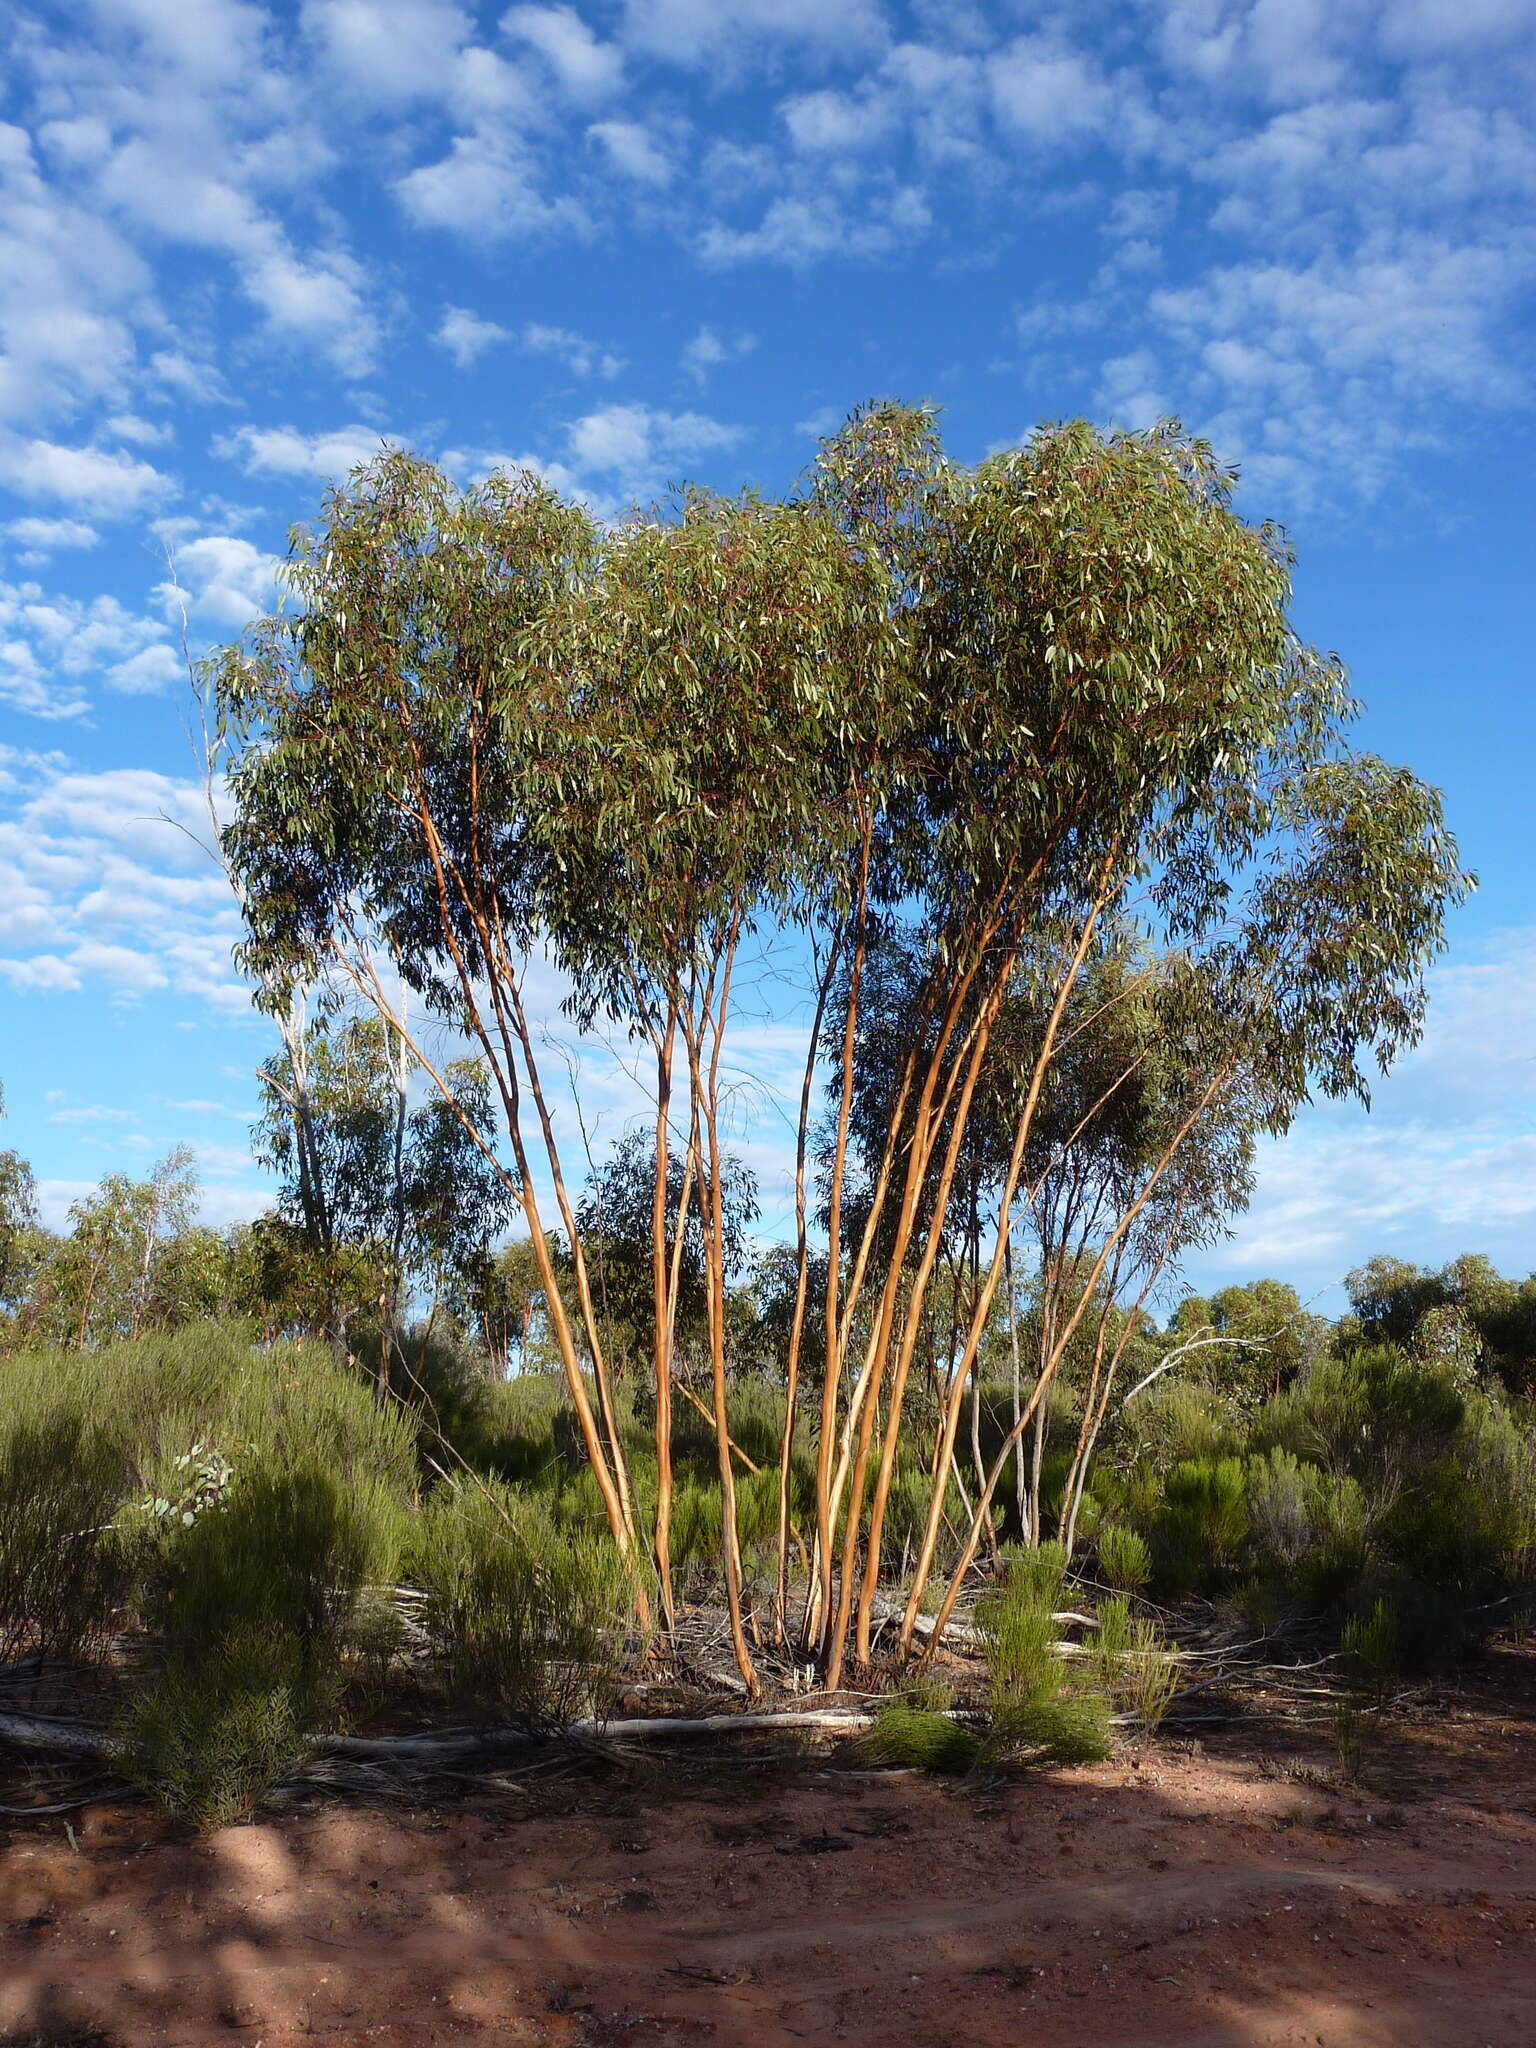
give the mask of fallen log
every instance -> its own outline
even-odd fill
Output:
[[[495,1753],[546,1748],[565,1741],[580,1745],[693,1739],[784,1730],[830,1734],[853,1734],[872,1727],[875,1716],[858,1710],[825,1709],[782,1713],[771,1712],[680,1717],[629,1717],[606,1720],[582,1718],[546,1735],[511,1725],[432,1734],[374,1737],[319,1733],[306,1744],[310,1757],[388,1764],[446,1764]],[[109,1731],[84,1724],[0,1712],[0,1743],[32,1753],[74,1756],[99,1761],[116,1759],[121,1746]]]
[[[0,1711],[0,1742],[31,1752],[86,1757],[97,1760],[115,1757],[117,1747],[106,1731],[83,1724]]]

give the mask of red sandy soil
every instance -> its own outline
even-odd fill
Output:
[[[1200,1743],[1168,1735],[1096,1768],[1054,1772],[980,1789],[911,1776],[857,1776],[818,1761],[709,1772],[656,1764],[638,1778],[525,1779],[449,1806],[408,1810],[329,1805],[191,1840],[125,1803],[10,1824],[0,1843],[0,2042],[123,2048],[226,2042],[273,2048],[314,2040],[395,2048],[462,2042],[565,2048],[775,2048],[775,2044],[845,2042],[861,2048],[1525,2048],[1536,2040],[1536,1657],[1506,1651],[1494,1676],[1441,1698],[1380,1741],[1356,1789],[1332,1781],[1314,1729],[1309,1752],[1261,1718]]]

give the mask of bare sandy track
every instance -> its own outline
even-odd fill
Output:
[[[328,1809],[189,1842],[163,1834],[140,1808],[104,1806],[74,1818],[75,1848],[57,1819],[16,1825],[0,1856],[0,2041],[95,2040],[131,2048],[177,2044],[522,2043],[575,2048],[847,2042],[858,2048],[1317,2048],[1536,2048],[1536,1747],[1526,1716],[1462,1726],[1450,1754],[1378,1762],[1371,1790],[1357,1795],[1280,1774],[1256,1757],[1188,1755],[1167,1744],[1099,1769],[1056,1773],[984,1796],[915,1778],[858,1780],[802,1766],[754,1791],[742,1781],[581,1785],[412,1814]]]

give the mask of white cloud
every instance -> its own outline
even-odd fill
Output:
[[[623,52],[615,45],[601,42],[571,6],[519,5],[510,9],[501,22],[504,34],[537,50],[570,96],[581,101],[604,99],[616,94],[623,85]]]
[[[1230,1240],[1209,1261],[1224,1274],[1280,1272],[1311,1287],[1324,1287],[1378,1250],[1436,1265],[1470,1247],[1487,1251],[1508,1269],[1523,1273],[1531,1266],[1531,1228],[1536,1219],[1536,1062],[1529,1025],[1536,999],[1536,931],[1506,933],[1483,948],[1483,957],[1440,967],[1431,975],[1431,1000],[1424,1040],[1374,1087],[1371,1113],[1332,1105],[1304,1111],[1289,1136],[1262,1148],[1255,1199]]]
[[[626,367],[625,358],[570,329],[531,322],[524,327],[519,338],[523,348],[530,353],[551,356],[561,361],[577,376],[584,378],[596,375],[606,380],[612,379]]]
[[[651,128],[633,121],[606,121],[594,124],[588,130],[589,137],[600,145],[615,168],[638,184],[660,187],[669,184],[675,175],[675,165],[667,145]]]
[[[261,47],[271,20],[265,9],[242,0],[202,0],[196,9],[186,9],[172,0],[96,0],[93,9],[105,28],[140,40],[154,57],[168,62],[206,87],[240,82],[260,60]]]
[[[331,69],[370,106],[398,106],[445,92],[451,84],[455,59],[474,28],[464,10],[448,0],[305,0],[301,17],[305,30],[318,42]]]
[[[83,716],[90,704],[89,679],[102,676],[113,687],[130,690],[164,686],[169,648],[161,622],[131,612],[114,597],[104,594],[88,602],[45,592],[38,583],[0,584],[0,698],[15,708],[44,718],[63,719]]]
[[[647,53],[687,63],[720,57],[744,66],[758,47],[778,42],[800,43],[848,52],[880,43],[884,33],[883,12],[874,0],[625,0],[623,39],[630,45]]]
[[[1155,384],[1160,370],[1151,350],[1140,349],[1106,361],[1102,366],[1095,404],[1107,422],[1115,426],[1142,429],[1169,415],[1171,408],[1168,400]]]
[[[26,421],[33,429],[42,419],[100,399],[115,400],[127,387],[134,359],[134,316],[150,294],[151,272],[139,254],[105,221],[58,189],[39,165],[30,138],[21,128],[0,122],[0,417]]]
[[[74,447],[43,439],[0,435],[0,480],[23,498],[60,501],[103,519],[126,516],[164,498],[173,488],[171,481],[148,463],[118,452],[88,446]]]
[[[275,595],[274,576],[278,559],[238,536],[208,535],[182,542],[173,552],[173,577],[155,589],[168,620],[177,621],[184,603],[191,614],[222,627],[242,630],[252,618],[271,609]]]
[[[52,1123],[64,1125],[81,1125],[135,1122],[136,1113],[119,1107],[98,1104],[76,1106],[57,1110],[51,1113],[47,1120]]]
[[[1101,226],[1101,231],[1115,238],[1154,239],[1170,225],[1177,210],[1177,196],[1169,190],[1132,187],[1119,193],[1111,203]]]
[[[108,418],[103,424],[101,431],[109,438],[128,441],[137,445],[154,445],[169,441],[172,437],[171,429],[167,425],[146,420],[132,413],[121,413]]]
[[[1526,0],[1421,0],[1393,0],[1393,5],[1383,10],[1378,31],[1382,44],[1390,52],[1409,56],[1492,53],[1531,35],[1531,12]]]
[[[78,520],[26,517],[9,522],[4,531],[30,553],[31,560],[59,550],[88,549],[98,544],[100,536],[94,527]]]
[[[1376,496],[1399,466],[1405,447],[1436,443],[1445,402],[1478,409],[1523,403],[1530,391],[1522,372],[1495,347],[1489,313],[1519,288],[1506,252],[1424,235],[1399,238],[1393,246],[1296,262],[1271,257],[1214,271],[1198,284],[1151,294],[1148,314],[1175,351],[1166,363],[1137,350],[1138,374],[1147,386],[1175,383],[1226,453],[1241,460],[1250,483],[1302,504],[1344,478],[1353,490]],[[1112,390],[1121,365],[1106,365],[1106,380]]]
[[[60,992],[77,990],[81,984],[81,975],[74,965],[55,954],[41,954],[24,959],[0,958],[0,974],[18,991]]]
[[[821,439],[833,434],[843,423],[846,416],[845,410],[829,405],[819,408],[794,424],[793,431],[798,435]]]
[[[196,403],[222,402],[225,397],[223,382],[214,366],[196,360],[177,349],[154,351],[149,357],[148,372],[154,383],[171,396]]]
[[[207,849],[210,828],[204,792],[193,782],[146,769],[78,770],[55,759],[33,762],[0,807],[0,862],[8,876],[7,898],[0,908],[0,974],[18,991],[41,993],[91,988],[128,1002],[165,988],[197,997],[232,1017],[248,1014],[249,992],[234,974],[229,951],[239,931],[238,913],[225,877]]]
[[[858,97],[841,92],[823,89],[790,97],[779,108],[795,147],[805,153],[838,155],[870,149],[886,141],[897,121],[899,112],[890,97],[868,94]]]
[[[242,283],[249,297],[261,308],[273,333],[284,339],[318,346],[343,373],[354,376],[366,373],[373,366],[380,332],[362,267],[340,250],[304,257],[293,251],[284,238],[264,233],[254,237],[241,266]]]
[[[1117,95],[1088,59],[1042,36],[1022,36],[990,61],[988,83],[1001,126],[1038,145],[1055,146],[1104,132],[1117,110]]]
[[[509,330],[492,321],[482,319],[466,309],[449,306],[446,310],[433,339],[445,349],[460,368],[468,368],[488,349],[512,338]]]
[[[872,198],[861,218],[850,213],[837,196],[829,192],[775,199],[755,228],[736,230],[717,223],[706,229],[700,240],[700,254],[706,263],[723,267],[755,260],[780,262],[799,268],[831,257],[872,257],[908,243],[932,224],[924,193],[915,187],[900,187],[890,194]]]
[[[489,122],[454,137],[445,156],[409,171],[395,182],[394,192],[409,217],[419,225],[451,232],[472,242],[589,233],[591,225],[584,206],[570,195],[548,196],[536,159],[521,134],[509,125]]]
[[[326,480],[341,479],[358,466],[376,458],[388,440],[377,429],[355,424],[309,435],[291,427],[259,428],[248,424],[216,442],[216,452],[238,459],[248,473],[314,477]]]
[[[723,339],[711,325],[701,327],[682,352],[681,367],[701,387],[705,384],[711,371],[732,361],[739,360],[754,351],[757,345],[756,336],[746,333]]]
[[[567,433],[572,462],[578,470],[635,479],[649,478],[666,462],[730,448],[740,441],[743,431],[694,413],[673,414],[637,404],[602,407],[572,423]]]
[[[108,686],[122,694],[137,695],[163,694],[186,679],[181,659],[176,650],[162,643],[156,643],[108,668],[104,676]]]

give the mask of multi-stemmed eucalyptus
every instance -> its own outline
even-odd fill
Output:
[[[804,490],[782,501],[689,492],[668,510],[606,526],[533,475],[495,475],[468,491],[403,453],[358,472],[292,546],[287,606],[218,660],[219,705],[234,751],[227,853],[247,919],[246,961],[272,1004],[309,981],[353,989],[439,1073],[396,988],[472,1042],[491,1074],[502,1127],[470,1133],[521,1211],[586,1450],[615,1543],[649,1562],[664,1624],[676,1613],[670,1540],[673,1353],[684,1214],[703,1223],[710,1389],[723,1507],[722,1566],[737,1662],[755,1686],[736,1513],[727,1317],[727,1053],[743,957],[771,931],[805,980],[782,1014],[805,1018],[773,1629],[815,1658],[829,1687],[872,1649],[886,1521],[926,1315],[963,1223],[971,1277],[936,1396],[922,1406],[931,1497],[898,1635],[909,1649],[936,1564],[967,1389],[1021,1238],[1033,1246],[1046,1305],[1028,1390],[954,1543],[939,1617],[948,1616],[987,1529],[995,1492],[1080,1330],[1098,1331],[1084,1430],[1092,1430],[1119,1354],[1105,1303],[1144,1294],[1168,1261],[1243,1198],[1251,1138],[1281,1131],[1310,1090],[1350,1094],[1415,1037],[1446,907],[1466,888],[1432,788],[1343,743],[1351,708],[1341,664],[1300,644],[1288,622],[1290,560],[1281,534],[1243,522],[1210,451],[1173,429],[1107,436],[1074,422],[969,468],[946,459],[927,411],[877,404],[827,442]],[[650,1332],[657,1471],[644,1512],[618,1428],[613,1372],[528,985],[559,972],[575,1019],[628,1033],[654,1077]],[[796,1423],[815,1443],[814,1516],[791,1527]],[[902,1003],[877,1010],[894,950],[901,957]],[[569,1275],[555,1273],[552,1227],[569,1246]]]

